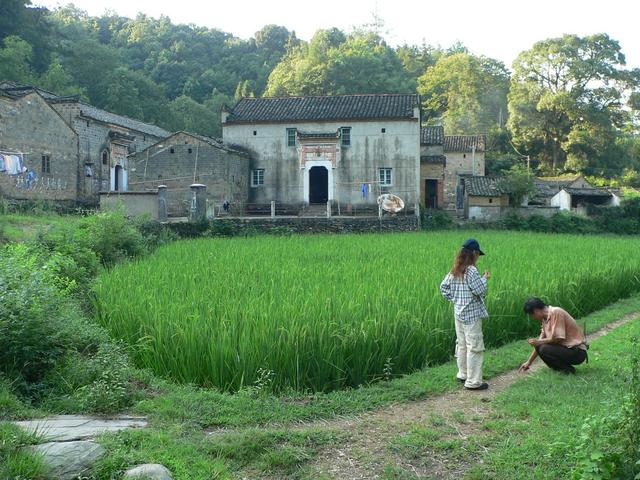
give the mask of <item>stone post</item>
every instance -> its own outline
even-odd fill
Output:
[[[332,205],[330,199],[328,202],[327,200],[326,208],[327,214],[327,218],[330,218],[332,215]]]
[[[271,218],[275,218],[276,216],[276,202],[271,200],[270,207]]]
[[[167,185],[159,185],[158,188],[158,221],[163,222],[168,222],[168,214],[167,191]]]
[[[189,221],[194,223],[203,222],[206,220],[206,186],[202,184],[192,184],[190,187],[192,195],[189,217]]]
[[[417,219],[417,224],[419,230],[421,227],[421,219],[420,204],[416,202],[414,211]]]

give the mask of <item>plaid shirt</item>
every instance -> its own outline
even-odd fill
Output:
[[[469,266],[467,269],[463,278],[454,277],[451,273],[447,274],[440,286],[440,290],[443,296],[454,304],[454,311],[455,319],[466,324],[472,324],[481,319],[488,318],[489,315],[483,300],[487,292],[487,280],[481,276],[475,266]]]

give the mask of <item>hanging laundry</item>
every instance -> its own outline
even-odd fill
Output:
[[[368,194],[367,184],[363,182],[361,190],[362,192],[362,196],[363,198],[367,198]]]
[[[14,155],[16,154],[9,155],[5,154],[4,157],[5,170],[8,175],[18,175],[26,172],[26,167],[23,166],[22,155]]]
[[[6,171],[5,170],[5,164],[4,155],[2,154],[0,154],[0,172]]]

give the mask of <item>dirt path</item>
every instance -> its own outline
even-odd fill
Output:
[[[490,380],[491,389],[483,392],[471,392],[461,389],[446,394],[417,402],[395,405],[359,417],[306,424],[306,429],[313,426],[344,431],[350,435],[350,442],[327,450],[313,465],[311,478],[356,479],[370,480],[383,478],[384,470],[391,465],[400,470],[404,476],[387,472],[388,478],[458,478],[479,459],[485,447],[482,443],[483,422],[491,413],[491,403],[494,398],[517,380],[542,368],[544,364],[538,359],[532,366],[529,373],[519,373],[515,369]],[[640,317],[640,312],[624,317],[589,335],[589,342],[604,335],[612,330]],[[432,449],[424,445],[435,445]]]

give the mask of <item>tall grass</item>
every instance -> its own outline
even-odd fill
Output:
[[[300,389],[326,390],[359,385],[390,374],[406,373],[430,364],[446,361],[452,354],[454,333],[451,306],[440,297],[438,287],[467,231],[421,234],[267,237],[181,241],[165,247],[142,261],[120,265],[100,277],[96,286],[99,321],[117,337],[127,341],[138,364],[175,380],[234,390],[255,382],[260,371],[273,371],[273,386]],[[492,347],[536,332],[536,326],[522,315],[522,303],[529,295],[539,295],[579,317],[640,289],[640,240],[611,237],[587,237],[505,232],[479,232],[477,236],[487,254],[478,267],[492,271],[488,306],[491,317],[485,324],[485,343]]]

